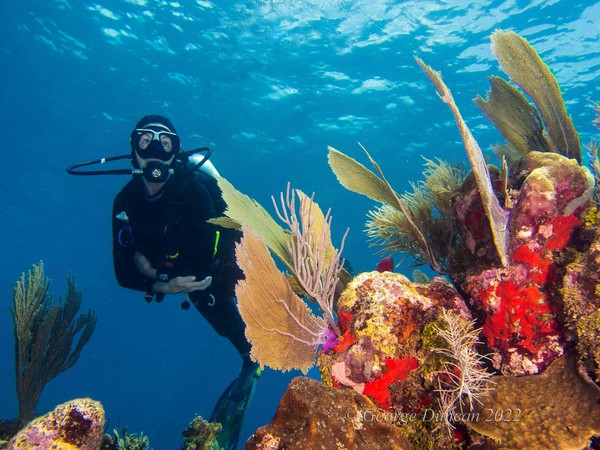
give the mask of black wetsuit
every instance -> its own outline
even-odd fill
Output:
[[[212,275],[212,285],[206,290],[193,292],[188,295],[193,304],[218,333],[231,341],[243,358],[247,359],[250,346],[245,337],[244,325],[234,300],[236,282],[244,276],[235,261],[235,243],[241,235],[238,231],[223,228],[207,223],[207,219],[222,216],[225,206],[215,179],[199,171],[186,172],[180,168],[168,180],[160,195],[151,199],[145,194],[142,177],[134,177],[115,198],[113,206],[113,258],[116,277],[119,284],[124,287],[152,294],[152,287],[156,280],[139,273],[133,258],[136,251],[147,257],[153,267],[169,278],[193,275],[199,280]]]

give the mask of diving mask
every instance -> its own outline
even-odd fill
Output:
[[[156,159],[167,162],[180,150],[180,140],[178,135],[172,132],[167,128],[160,124],[150,124],[143,128],[138,128],[133,131],[131,135],[131,144],[133,149],[138,156],[143,159]]]

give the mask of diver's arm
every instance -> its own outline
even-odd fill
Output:
[[[134,261],[136,266],[139,272],[148,277],[154,279],[156,279],[158,276],[157,270],[153,268],[148,258],[141,253],[137,251],[135,252]]]

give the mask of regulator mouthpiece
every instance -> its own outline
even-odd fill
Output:
[[[145,167],[141,171],[142,174],[147,181],[151,183],[161,183],[165,182],[168,178],[174,171],[169,165],[159,161],[149,161]],[[134,171],[134,173],[141,173],[138,171]]]

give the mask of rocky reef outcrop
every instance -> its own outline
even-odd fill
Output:
[[[586,211],[584,207],[591,198],[594,182],[590,172],[575,161],[554,153],[530,152],[511,172],[505,202],[512,205],[508,226],[507,253],[510,263],[506,266],[487,257],[483,249],[493,248],[491,234],[485,232],[486,220],[476,186],[463,190],[454,203],[465,235],[469,236],[476,259],[470,261],[465,270],[456,270],[451,275],[456,285],[461,287],[481,323],[483,336],[493,353],[494,366],[506,375],[538,374],[565,351],[566,337],[561,327],[562,305],[559,289],[564,272],[562,253],[583,224]],[[484,220],[474,220],[477,216]]]
[[[54,410],[32,421],[8,442],[8,450],[52,449],[73,450],[97,450],[101,443],[104,426],[104,409],[100,403],[88,398],[82,398],[73,400],[57,406]]]
[[[600,378],[600,242],[597,183],[600,179],[599,143],[591,144],[592,171],[583,165],[579,137],[568,114],[556,79],[527,41],[515,33],[498,30],[492,34],[492,49],[510,82],[492,76],[487,100],[479,97],[474,101],[507,141],[492,148],[502,165],[491,166],[467,125],[440,74],[417,57],[420,66],[454,117],[472,169],[468,174],[445,163],[427,161],[423,181],[413,184],[413,193],[397,194],[380,167],[363,147],[373,169],[330,147],[328,161],[340,183],[349,190],[365,195],[380,205],[368,213],[367,233],[373,244],[382,246],[385,254],[404,253],[417,265],[426,264],[441,276],[418,284],[399,274],[373,272],[360,274],[349,282],[335,305],[336,324],[331,322],[332,301],[323,310],[328,313],[327,330],[312,331],[282,294],[274,297],[282,308],[275,326],[264,327],[271,333],[320,348],[317,362],[324,385],[368,398],[415,449],[489,448],[526,449],[586,447],[600,431],[599,384]],[[298,257],[296,263],[314,280],[328,272],[318,260]],[[280,448],[280,434],[262,435],[264,448]],[[290,248],[301,241],[292,231]],[[295,331],[296,325],[309,333],[308,339]],[[312,364],[312,352],[300,367],[305,368]],[[327,255],[326,245],[318,254]]]
[[[245,445],[245,450],[274,450],[278,449],[295,450],[309,450],[343,448],[354,449],[403,450],[411,448],[398,428],[394,426],[391,416],[384,417],[376,405],[367,398],[350,389],[337,389],[325,386],[317,381],[302,376],[292,380],[280,402],[278,409],[271,423],[257,430]]]

